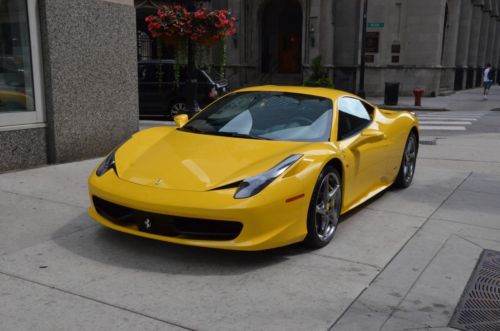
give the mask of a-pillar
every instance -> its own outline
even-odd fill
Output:
[[[471,0],[462,0],[461,2],[460,19],[458,35],[459,36],[457,44],[456,52],[455,67],[455,75],[454,90],[462,90],[465,86],[465,80],[466,76],[465,74],[467,67],[467,60],[469,52],[470,33],[471,27],[473,6]]]
[[[467,61],[468,66],[466,82],[466,88],[471,88],[475,86],[475,72],[477,65],[479,46],[481,27],[482,15],[483,11],[484,1],[482,0],[473,0],[473,9],[470,36],[468,60]]]

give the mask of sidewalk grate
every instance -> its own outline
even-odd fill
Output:
[[[461,298],[450,321],[449,326],[460,330],[469,331],[496,331],[500,330],[500,251],[484,250],[465,288]]]

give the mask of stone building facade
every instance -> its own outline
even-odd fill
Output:
[[[5,0],[0,3],[0,172],[102,156],[138,129],[137,63],[135,13],[133,0]]]
[[[500,0],[368,0],[368,15],[365,89],[368,95],[383,95],[385,82],[400,82],[400,94],[410,95],[415,88],[423,88],[428,96],[481,85],[481,73],[487,62],[499,68],[500,36]],[[229,8],[239,18],[237,25],[238,33],[229,44],[229,60],[228,75],[233,86],[241,86],[265,83],[290,84],[300,84],[307,75],[311,62],[317,55],[321,55],[323,64],[337,88],[356,92],[359,74],[362,14],[364,0],[215,0],[212,5]]]

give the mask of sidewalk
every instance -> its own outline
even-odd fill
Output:
[[[496,85],[491,88],[489,97],[487,100],[483,100],[483,89],[481,88],[459,91],[453,94],[447,96],[429,97],[422,98],[422,106],[418,107],[414,106],[414,97],[399,97],[399,102],[397,106],[383,106],[384,99],[383,97],[373,98],[368,97],[367,99],[374,104],[378,105],[382,108],[393,109],[402,109],[414,111],[432,111],[455,110],[459,111],[466,110],[490,110],[496,108],[500,108],[500,86]]]
[[[447,324],[482,249],[500,250],[500,146],[500,134],[481,134],[450,136],[433,146],[421,145],[414,183],[407,190],[390,190],[343,217],[334,241],[323,249],[311,251],[296,245],[266,252],[248,253],[202,249],[174,245],[126,235],[106,229],[92,221],[85,212],[89,204],[86,179],[101,159],[50,166],[0,175],[0,329],[5,330],[191,330],[396,330],[449,330]],[[424,99],[430,105],[446,105],[455,110],[487,109],[500,107],[500,88],[495,87],[489,101],[482,101],[478,90],[464,91],[451,96]],[[156,125],[145,121],[141,126]]]

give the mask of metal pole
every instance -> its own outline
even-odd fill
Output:
[[[200,111],[197,99],[198,82],[197,75],[195,65],[195,45],[190,39],[188,42],[187,76],[186,87],[186,114],[191,117]],[[186,8],[189,12],[193,12],[197,9],[193,0],[185,0],[185,4]]]
[[[361,48],[360,71],[360,76],[358,94],[360,97],[365,98],[364,83],[365,85],[365,62],[366,44],[367,22],[367,18],[368,0],[364,0],[363,15],[362,31],[361,42]]]

